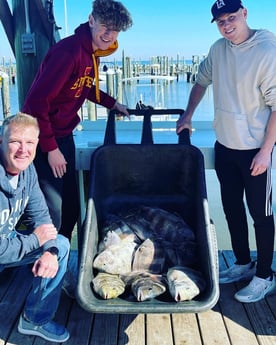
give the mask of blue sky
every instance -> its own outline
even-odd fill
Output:
[[[196,1],[186,0],[171,1],[159,0],[122,0],[122,2],[128,9],[132,15],[134,24],[132,28],[125,32],[120,33],[119,38],[119,48],[117,52],[113,57],[119,60],[122,56],[122,50],[124,50],[126,56],[130,56],[133,60],[146,59],[156,55],[175,57],[179,54],[181,58],[191,59],[192,55],[197,55],[201,56],[207,53],[211,44],[220,37],[215,23],[210,24],[211,16],[210,9],[214,1],[212,0],[200,0]],[[67,34],[72,34],[74,30],[79,24],[86,21],[91,10],[91,0],[54,0],[54,12],[56,21],[58,26],[62,27],[60,32],[62,38]],[[276,4],[275,0],[244,0],[244,4],[248,9],[248,23],[251,28],[266,28],[275,33],[276,33]],[[0,58],[4,57],[7,59],[13,57],[1,23],[0,24]],[[65,1],[67,5],[67,21],[65,20],[64,7]],[[11,4],[12,0],[7,1]]]

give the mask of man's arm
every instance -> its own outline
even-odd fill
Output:
[[[196,108],[202,99],[205,93],[207,88],[202,86],[197,83],[195,83],[191,91],[188,102],[187,107],[185,111],[181,116],[177,122],[177,127],[176,131],[178,135],[184,128],[188,128],[191,134],[192,127],[191,129],[191,122],[193,114]]]

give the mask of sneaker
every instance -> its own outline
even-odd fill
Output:
[[[272,280],[260,278],[256,276],[254,276],[250,283],[244,288],[238,291],[234,296],[238,301],[246,303],[255,302],[256,302],[262,299],[268,294],[269,294],[273,293],[276,289],[276,281],[275,276],[276,275],[272,274]]]
[[[247,280],[249,280],[253,278],[256,272],[256,266],[255,262],[251,262],[245,265],[241,265],[235,264],[229,268],[219,273],[219,283],[222,284],[236,282]]]
[[[38,336],[46,340],[53,342],[60,342],[58,343],[64,342],[68,340],[70,336],[69,333],[66,328],[52,321],[50,321],[47,323],[39,326],[32,323],[27,320],[21,315],[19,320],[18,329],[19,333],[27,335],[33,335]]]

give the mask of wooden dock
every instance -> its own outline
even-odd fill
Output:
[[[212,310],[196,314],[140,314],[136,315],[104,314],[92,314],[82,309],[75,300],[69,299],[63,292],[55,320],[66,326],[71,334],[70,339],[64,344],[79,345],[184,345],[263,345],[276,344],[276,294],[266,297],[264,301],[248,304],[242,304],[233,299],[234,292],[246,284],[222,284],[219,301]],[[3,271],[0,275],[0,345],[40,345],[53,344],[38,337],[21,335],[17,331],[18,319],[23,307],[25,298],[29,290],[32,277],[30,269],[22,267]],[[234,259],[232,251],[219,251],[220,270],[232,264]],[[276,256],[272,267],[276,269]]]

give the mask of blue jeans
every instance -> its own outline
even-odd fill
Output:
[[[33,280],[32,289],[27,297],[24,310],[24,314],[28,320],[38,325],[44,324],[53,319],[59,303],[62,284],[64,275],[67,269],[67,264],[70,251],[70,244],[67,238],[58,234],[57,237],[57,246],[59,250],[58,259],[59,268],[55,277],[51,279],[49,278],[45,278],[35,277]],[[4,265],[0,265],[0,271],[6,268],[27,265],[32,263],[42,255],[42,249],[41,247],[36,250],[28,254],[19,262]]]

